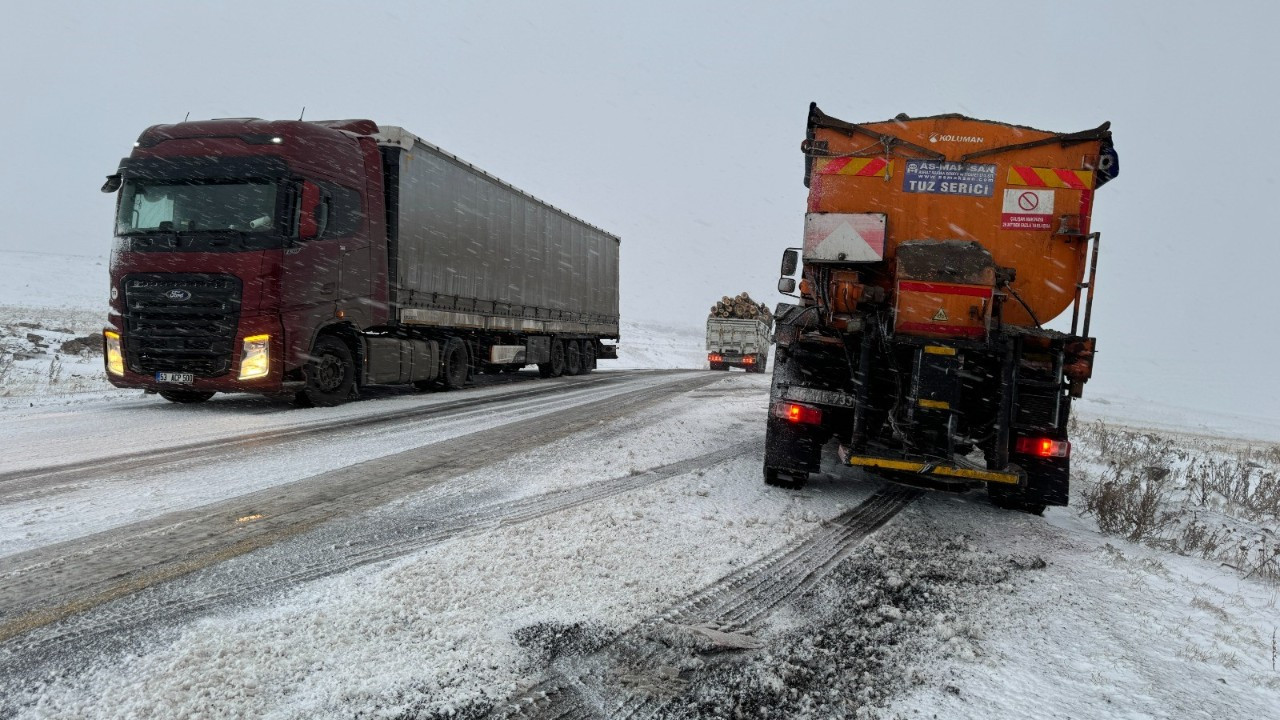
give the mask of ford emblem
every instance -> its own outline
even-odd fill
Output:
[[[164,298],[174,301],[184,301],[189,300],[192,296],[191,292],[178,288],[174,288],[167,291],[163,294]]]

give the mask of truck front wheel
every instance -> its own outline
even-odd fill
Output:
[[[321,407],[336,406],[352,398],[355,393],[355,366],[350,348],[338,337],[331,335],[323,335],[316,340],[304,371],[306,382],[304,389],[298,393],[297,400],[300,405]]]

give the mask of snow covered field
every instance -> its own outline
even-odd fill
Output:
[[[993,509],[981,493],[889,496],[882,481],[833,464],[798,493],[767,487],[759,476],[769,376],[650,370],[703,367],[701,318],[679,328],[647,321],[623,324],[622,361],[588,377],[545,381],[521,376],[451,394],[384,393],[338,408],[300,410],[261,399],[230,396],[188,408],[105,384],[96,345],[67,343],[100,330],[105,260],[4,252],[0,262],[0,437],[0,717],[65,718],[275,717],[592,717],[1159,718],[1270,718],[1280,707],[1276,636],[1280,615],[1276,561],[1280,418],[1208,414],[1134,398],[1095,395],[1078,407],[1072,505],[1036,517]]]

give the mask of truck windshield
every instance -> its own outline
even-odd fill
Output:
[[[228,231],[248,233],[277,234],[277,186],[269,180],[231,180],[162,181],[146,180],[127,180],[123,187],[117,224],[117,235],[135,235],[154,231],[173,232]]]

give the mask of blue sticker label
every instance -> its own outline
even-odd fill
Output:
[[[911,160],[906,163],[903,184],[904,192],[988,197],[993,196],[997,165],[924,160]]]

